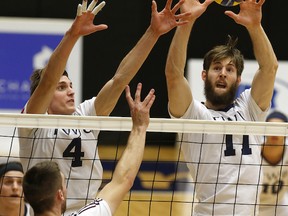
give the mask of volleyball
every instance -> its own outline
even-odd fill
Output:
[[[215,2],[223,6],[229,7],[238,5],[239,4],[244,0],[215,0]]]

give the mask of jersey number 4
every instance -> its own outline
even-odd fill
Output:
[[[224,152],[225,156],[232,156],[236,155],[235,150],[233,147],[233,136],[231,135],[226,135],[226,150]],[[242,148],[242,155],[248,155],[252,154],[252,151],[250,147],[249,146],[249,136],[247,135],[243,135]]]
[[[81,138],[74,138],[70,144],[67,147],[63,153],[63,157],[71,157],[73,158],[71,166],[73,167],[77,167],[82,166],[82,162],[81,157],[84,157],[84,152],[81,151]]]

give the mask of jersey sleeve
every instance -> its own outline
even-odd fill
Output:
[[[100,198],[98,198],[96,199],[90,203],[81,208],[78,212],[73,213],[70,215],[68,216],[93,216],[91,215],[100,216],[112,216],[112,214],[109,206],[107,202],[104,200]]]
[[[96,116],[96,112],[94,104],[96,97],[94,97],[88,100],[86,100],[77,107],[75,113],[74,113],[75,115],[86,116]]]
[[[267,115],[270,108],[266,109],[268,110],[262,111],[261,109],[257,104],[253,98],[251,94],[251,89],[246,89],[248,90],[243,91],[240,95],[236,100],[235,103],[239,106],[241,110],[244,110],[248,113],[245,113],[245,116],[249,118],[245,119],[248,121],[265,121]]]

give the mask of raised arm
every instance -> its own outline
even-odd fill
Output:
[[[264,138],[264,142],[262,148],[262,155],[265,159],[270,165],[276,165],[283,159],[285,151],[286,145],[286,137],[284,136],[267,136]],[[288,120],[287,116],[283,113],[278,111],[274,111],[267,116],[266,121],[269,122],[287,123],[288,121]]]
[[[52,54],[47,64],[41,73],[41,78],[38,86],[33,93],[30,98],[27,105],[26,110],[27,113],[37,114],[41,114],[46,112],[51,102],[58,83],[64,71],[70,54],[72,50],[78,39],[82,36],[88,35],[101,30],[107,29],[107,25],[102,24],[100,25],[94,25],[93,22],[95,16],[99,11],[100,9],[104,7],[105,3],[106,2],[102,2],[96,7],[97,0],[93,0],[86,10],[87,0],[83,0],[82,6],[78,4],[77,15],[71,27],[65,34],[63,38],[57,47]]]
[[[121,62],[115,74],[112,79],[108,81],[100,91],[97,96],[95,102],[95,107],[97,115],[102,116],[110,115],[114,108],[117,102],[125,87],[132,79],[138,71],[148,56],[150,52],[161,35],[165,34],[175,27],[181,25],[186,24],[186,21],[177,21],[180,19],[184,19],[188,14],[181,14],[175,15],[179,8],[183,4],[184,0],[180,0],[175,6],[171,8],[172,0],[168,0],[164,9],[160,12],[157,11],[157,3],[153,0],[152,3],[152,7],[151,20],[150,25],[144,34],[133,49],[129,52]]]
[[[111,182],[106,185],[100,192],[97,197],[103,198],[109,205],[113,215],[114,213],[122,201],[126,194],[131,188],[133,184],[141,163],[142,161],[144,151],[146,135],[146,130],[149,124],[149,117],[150,109],[155,99],[154,90],[152,89],[146,97],[142,103],[141,100],[141,94],[142,84],[139,83],[135,95],[134,101],[131,96],[129,86],[126,87],[126,98],[130,108],[130,111],[133,123],[132,129],[129,136],[127,145],[117,165],[112,178]]]
[[[172,115],[176,117],[181,117],[185,112],[190,104],[192,100],[192,93],[188,82],[184,76],[184,72],[186,63],[187,53],[187,47],[191,31],[194,24],[198,17],[199,17],[205,12],[207,8],[214,0],[207,0],[201,3],[197,0],[186,0],[181,7],[181,12],[189,12],[190,16],[188,17],[189,23],[183,26],[177,27],[176,31],[171,43],[167,59],[165,72],[168,92],[169,110]]]
[[[265,141],[263,144],[262,151],[262,155],[268,163],[272,165],[276,165],[282,160],[285,149],[285,137],[277,136],[267,136],[266,138],[265,136]]]
[[[244,26],[248,31],[252,41],[254,53],[256,59],[259,65],[259,67],[254,77],[252,84],[252,91],[251,93],[253,98],[261,109],[264,111],[270,106],[271,99],[273,94],[274,84],[276,74],[278,67],[278,63],[277,59],[270,42],[261,24],[262,16],[262,6],[266,0],[245,0],[240,5],[240,11],[238,15],[230,11],[226,11],[225,14],[232,18],[237,23]]]

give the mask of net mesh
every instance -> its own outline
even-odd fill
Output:
[[[211,215],[217,215],[217,209],[227,208],[236,213],[239,209],[249,205],[256,206],[273,207],[271,215],[276,215],[280,208],[288,209],[288,203],[281,201],[288,188],[288,160],[285,154],[280,162],[272,168],[261,156],[261,150],[259,151],[260,163],[246,157],[255,148],[261,149],[261,145],[265,140],[265,136],[287,136],[287,123],[255,122],[235,122],[231,121],[223,122],[196,120],[192,120],[151,118],[148,133],[173,133],[178,134],[173,146],[160,144],[151,140],[146,141],[152,144],[146,146],[142,164],[132,189],[126,196],[116,213],[116,216],[139,215],[193,215],[193,208],[202,208],[203,202],[201,192],[217,194],[224,190],[231,190],[228,194],[233,196],[223,202],[222,198],[215,196],[208,200],[204,200],[205,206],[211,210]],[[16,128],[46,128],[61,129],[72,128],[76,130],[119,131],[127,134],[132,126],[131,117],[91,117],[48,115],[10,114],[0,114],[0,141],[1,145],[0,152],[0,162],[19,159],[19,136]],[[104,170],[102,179],[102,187],[111,180],[116,163],[126,146],[115,142],[104,146],[99,138],[98,147],[101,161]],[[250,135],[257,135],[262,138],[262,143],[246,143]],[[273,170],[266,176],[267,182],[262,182],[260,175],[266,167]],[[255,197],[249,198],[249,192],[258,190],[267,195],[259,203],[260,193],[255,193]],[[227,171],[232,168],[237,170],[238,176],[232,181]],[[88,173],[87,184],[84,188],[90,187],[92,176]],[[196,134],[192,142],[186,137],[191,133]],[[228,160],[230,156],[237,156],[238,162]],[[213,135],[214,140],[210,141],[205,140],[207,135]],[[245,193],[245,199],[238,198]],[[252,175],[255,181],[248,180]],[[257,215],[256,209],[251,215]],[[191,153],[190,145],[194,147]],[[272,204],[270,197],[274,196]],[[167,143],[172,141],[166,139]],[[223,162],[224,157],[228,158]]]

